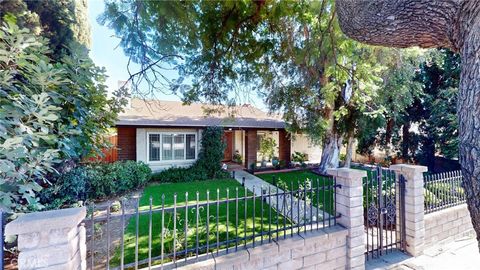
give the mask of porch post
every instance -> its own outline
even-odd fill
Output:
[[[257,130],[255,129],[249,129],[245,131],[245,166],[247,170],[251,169],[252,164],[256,164],[257,160],[256,161],[257,153]]]
[[[425,238],[424,204],[424,186],[423,173],[429,170],[424,166],[401,164],[389,166],[391,170],[395,171],[398,180],[401,174],[405,179],[405,217],[406,247],[406,251],[413,256],[418,256],[423,254]]]
[[[347,242],[347,260],[346,269],[350,269],[361,270],[365,269],[365,257],[364,253],[365,249],[364,238],[364,223],[363,200],[363,186],[362,181],[367,175],[366,171],[344,168],[340,168],[336,169],[327,169],[327,174],[336,178],[336,183],[342,187],[336,188],[336,211],[340,216],[337,220],[338,223],[348,229]]]
[[[291,139],[288,133],[285,129],[281,129],[279,132],[279,160],[283,160],[285,161],[287,166],[289,166],[291,159]]]

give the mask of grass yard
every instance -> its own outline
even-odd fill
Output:
[[[162,194],[165,194],[165,207],[173,206],[174,196],[177,192],[177,237],[176,246],[177,254],[187,247],[194,250],[188,254],[193,255],[196,247],[196,192],[199,191],[199,202],[206,202],[206,192],[210,190],[210,200],[217,200],[217,188],[219,192],[219,199],[227,198],[227,188],[230,192],[228,198],[234,198],[238,187],[239,198],[245,195],[245,189],[236,181],[232,179],[224,179],[222,180],[210,180],[198,182],[153,184],[146,187],[140,200],[140,210],[149,210],[149,198],[152,197],[152,209],[161,209],[162,199]],[[228,234],[229,240],[235,239],[237,235],[242,238],[246,232],[247,237],[253,236],[253,215],[255,211],[255,234],[260,234],[263,223],[263,231],[268,231],[268,215],[271,210],[272,217],[276,217],[275,211],[265,203],[262,210],[260,199],[255,199],[255,210],[252,198],[247,203],[247,218],[245,223],[244,201],[238,200],[238,231],[235,230],[236,220],[236,205],[235,201],[229,203],[228,212]],[[218,228],[216,224],[217,206],[212,204],[209,208],[210,213],[208,238],[211,251],[217,240],[217,229],[220,242],[227,240],[227,203],[220,203],[218,209]],[[148,259],[149,241],[149,214],[142,214],[139,219],[139,241],[138,256],[139,260]],[[124,258],[125,264],[135,262],[135,243],[136,217],[132,216],[125,230],[125,254]],[[152,218],[152,257],[161,256],[161,213],[153,213]],[[164,229],[164,255],[173,252],[173,217],[173,213],[165,212]],[[207,207],[199,207],[198,230],[200,246],[205,245],[207,240],[206,224],[207,214]],[[111,261],[111,266],[118,266],[120,262],[120,247],[118,247]],[[185,246],[185,217],[188,213],[187,243]],[[189,205],[187,214],[185,207],[186,192],[188,192]],[[276,219],[272,219],[271,230],[276,229]],[[279,222],[279,227],[283,226],[283,219],[280,215]],[[260,219],[263,209],[264,219]],[[286,219],[287,227],[290,223]],[[205,249],[199,251],[204,254]],[[219,246],[225,248],[226,244]],[[243,241],[238,243],[243,246]],[[234,242],[229,246],[235,246]],[[252,195],[249,191],[247,195]],[[257,241],[261,238],[257,237]]]
[[[283,172],[275,173],[261,174],[255,175],[264,180],[281,188],[291,191],[293,185],[293,190],[298,190],[302,186],[303,189],[304,181],[307,179],[311,181],[314,192],[317,187],[317,182],[320,189],[318,194],[314,194],[310,195],[312,199],[313,204],[331,214],[334,212],[333,205],[334,207],[334,194],[333,190],[322,190],[321,187],[326,186],[333,185],[333,179],[329,177],[319,175],[312,172],[308,170],[301,170],[297,171]],[[276,179],[274,184],[274,178]]]

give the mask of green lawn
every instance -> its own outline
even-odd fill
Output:
[[[224,200],[227,196],[227,188],[230,192],[229,198],[234,198],[238,187],[239,197],[244,196],[245,190],[237,181],[229,179],[211,180],[198,182],[178,183],[152,184],[146,187],[140,200],[140,210],[149,210],[149,197],[153,199],[153,209],[161,209],[161,202],[162,194],[165,194],[165,207],[173,206],[174,194],[177,193],[177,235],[176,248],[177,252],[185,249],[184,221],[185,217],[185,192],[188,192],[188,198],[189,202],[188,215],[187,245],[189,249],[195,249],[196,245],[196,192],[199,191],[199,202],[206,202],[206,191],[210,190],[210,200],[217,198],[217,188],[219,192],[219,198]],[[257,236],[261,231],[261,224],[263,224],[263,231],[268,231],[268,215],[271,210],[272,217],[276,217],[276,212],[265,203],[262,209],[260,199],[255,199],[255,210],[252,198],[247,203],[247,220],[245,225],[244,201],[238,200],[238,237],[243,237],[246,229],[247,237],[253,235],[253,215],[255,211],[255,232]],[[219,221],[217,229],[216,221],[217,205],[211,205],[209,209],[210,213],[208,237],[210,246],[216,244],[218,228],[219,241],[225,241],[227,237],[227,204],[221,203],[218,211]],[[138,253],[139,261],[148,258],[149,220],[149,214],[144,214],[139,217],[139,249]],[[136,219],[133,215],[125,231],[125,264],[135,262],[135,241]],[[161,213],[153,213],[152,218],[152,257],[161,256]],[[164,254],[173,252],[173,213],[165,213],[164,227]],[[207,238],[206,225],[207,207],[199,207],[198,229],[200,246],[206,244]],[[228,236],[230,240],[236,238],[235,224],[236,226],[236,202],[230,202],[228,209]],[[120,247],[118,247],[111,261],[111,266],[118,266],[120,262]],[[276,219],[272,219],[271,230],[276,229]],[[279,228],[283,226],[283,219],[280,215],[279,222]],[[261,219],[262,210],[265,217]],[[234,246],[235,242],[229,245]],[[249,191],[247,195],[252,195]],[[258,236],[256,242],[260,240]],[[240,246],[244,242],[239,242]],[[225,244],[221,248],[226,248]],[[205,250],[199,252],[205,253]]]
[[[334,211],[333,207],[334,197],[334,193],[332,189],[325,190],[321,187],[333,185],[333,179],[329,177],[319,175],[312,172],[308,170],[298,170],[300,171],[281,172],[275,173],[261,174],[255,175],[258,177],[266,181],[271,184],[275,184],[275,185],[288,191],[292,190],[293,185],[293,190],[297,190],[304,185],[304,181],[307,179],[311,181],[313,187],[314,195],[307,191],[308,196],[312,199],[313,204],[324,210],[328,213],[332,214]],[[316,192],[317,184],[319,188],[317,195]],[[275,183],[273,182],[275,177]]]

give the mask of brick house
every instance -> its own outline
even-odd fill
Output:
[[[205,111],[213,107],[197,103],[185,105],[177,101],[167,101],[132,99],[126,111],[120,114],[116,124],[118,140],[118,160],[134,160],[146,162],[155,172],[173,166],[189,166],[197,159],[203,129],[208,126],[222,126],[226,132],[224,138],[226,145],[223,162],[231,162],[235,152],[242,156],[243,166],[250,168],[251,164],[259,162],[261,158],[258,152],[259,146],[259,141],[266,137],[272,137],[276,142],[275,156],[290,163],[291,154],[294,149],[308,154],[313,163],[320,157],[320,149],[309,144],[306,137],[298,134],[292,137],[285,129],[285,122],[277,115],[270,115],[250,105],[244,105],[231,108],[222,112],[213,112],[207,116]]]

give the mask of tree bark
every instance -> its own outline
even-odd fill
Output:
[[[343,32],[350,37],[362,42],[375,45],[404,48],[414,46],[419,46],[425,48],[440,47],[459,48],[458,39],[458,12],[463,1],[461,0],[337,0],[336,5],[339,21],[341,27]]]
[[[460,84],[457,109],[459,121],[459,149],[460,163],[462,167],[463,183],[467,197],[467,202],[473,225],[480,244],[480,0],[444,0],[440,1],[432,0],[336,0],[336,6],[340,25],[345,34],[359,41],[371,44],[393,47],[407,47],[411,46],[430,47],[446,47],[459,52],[462,60]]]
[[[407,121],[403,126],[402,129],[402,158],[406,160],[410,160],[409,152],[410,142],[410,131],[409,131],[411,126],[410,122]]]
[[[348,135],[348,139],[347,144],[345,162],[344,167],[346,168],[350,168],[353,154],[354,137],[353,133]]]
[[[460,163],[462,168],[463,180],[463,184],[466,192],[468,208],[472,219],[473,226],[477,234],[480,249],[480,13],[480,1],[471,1],[476,3],[475,7],[473,2],[465,6],[463,12],[472,15],[463,17],[462,31],[465,31],[463,45],[460,51],[462,64],[457,110],[459,119],[459,137],[460,141],[459,145]]]
[[[322,150],[322,154],[320,163],[319,168],[320,173],[326,173],[328,168],[339,168],[339,162],[340,148],[343,142],[343,137],[335,131],[331,131],[325,140]]]

